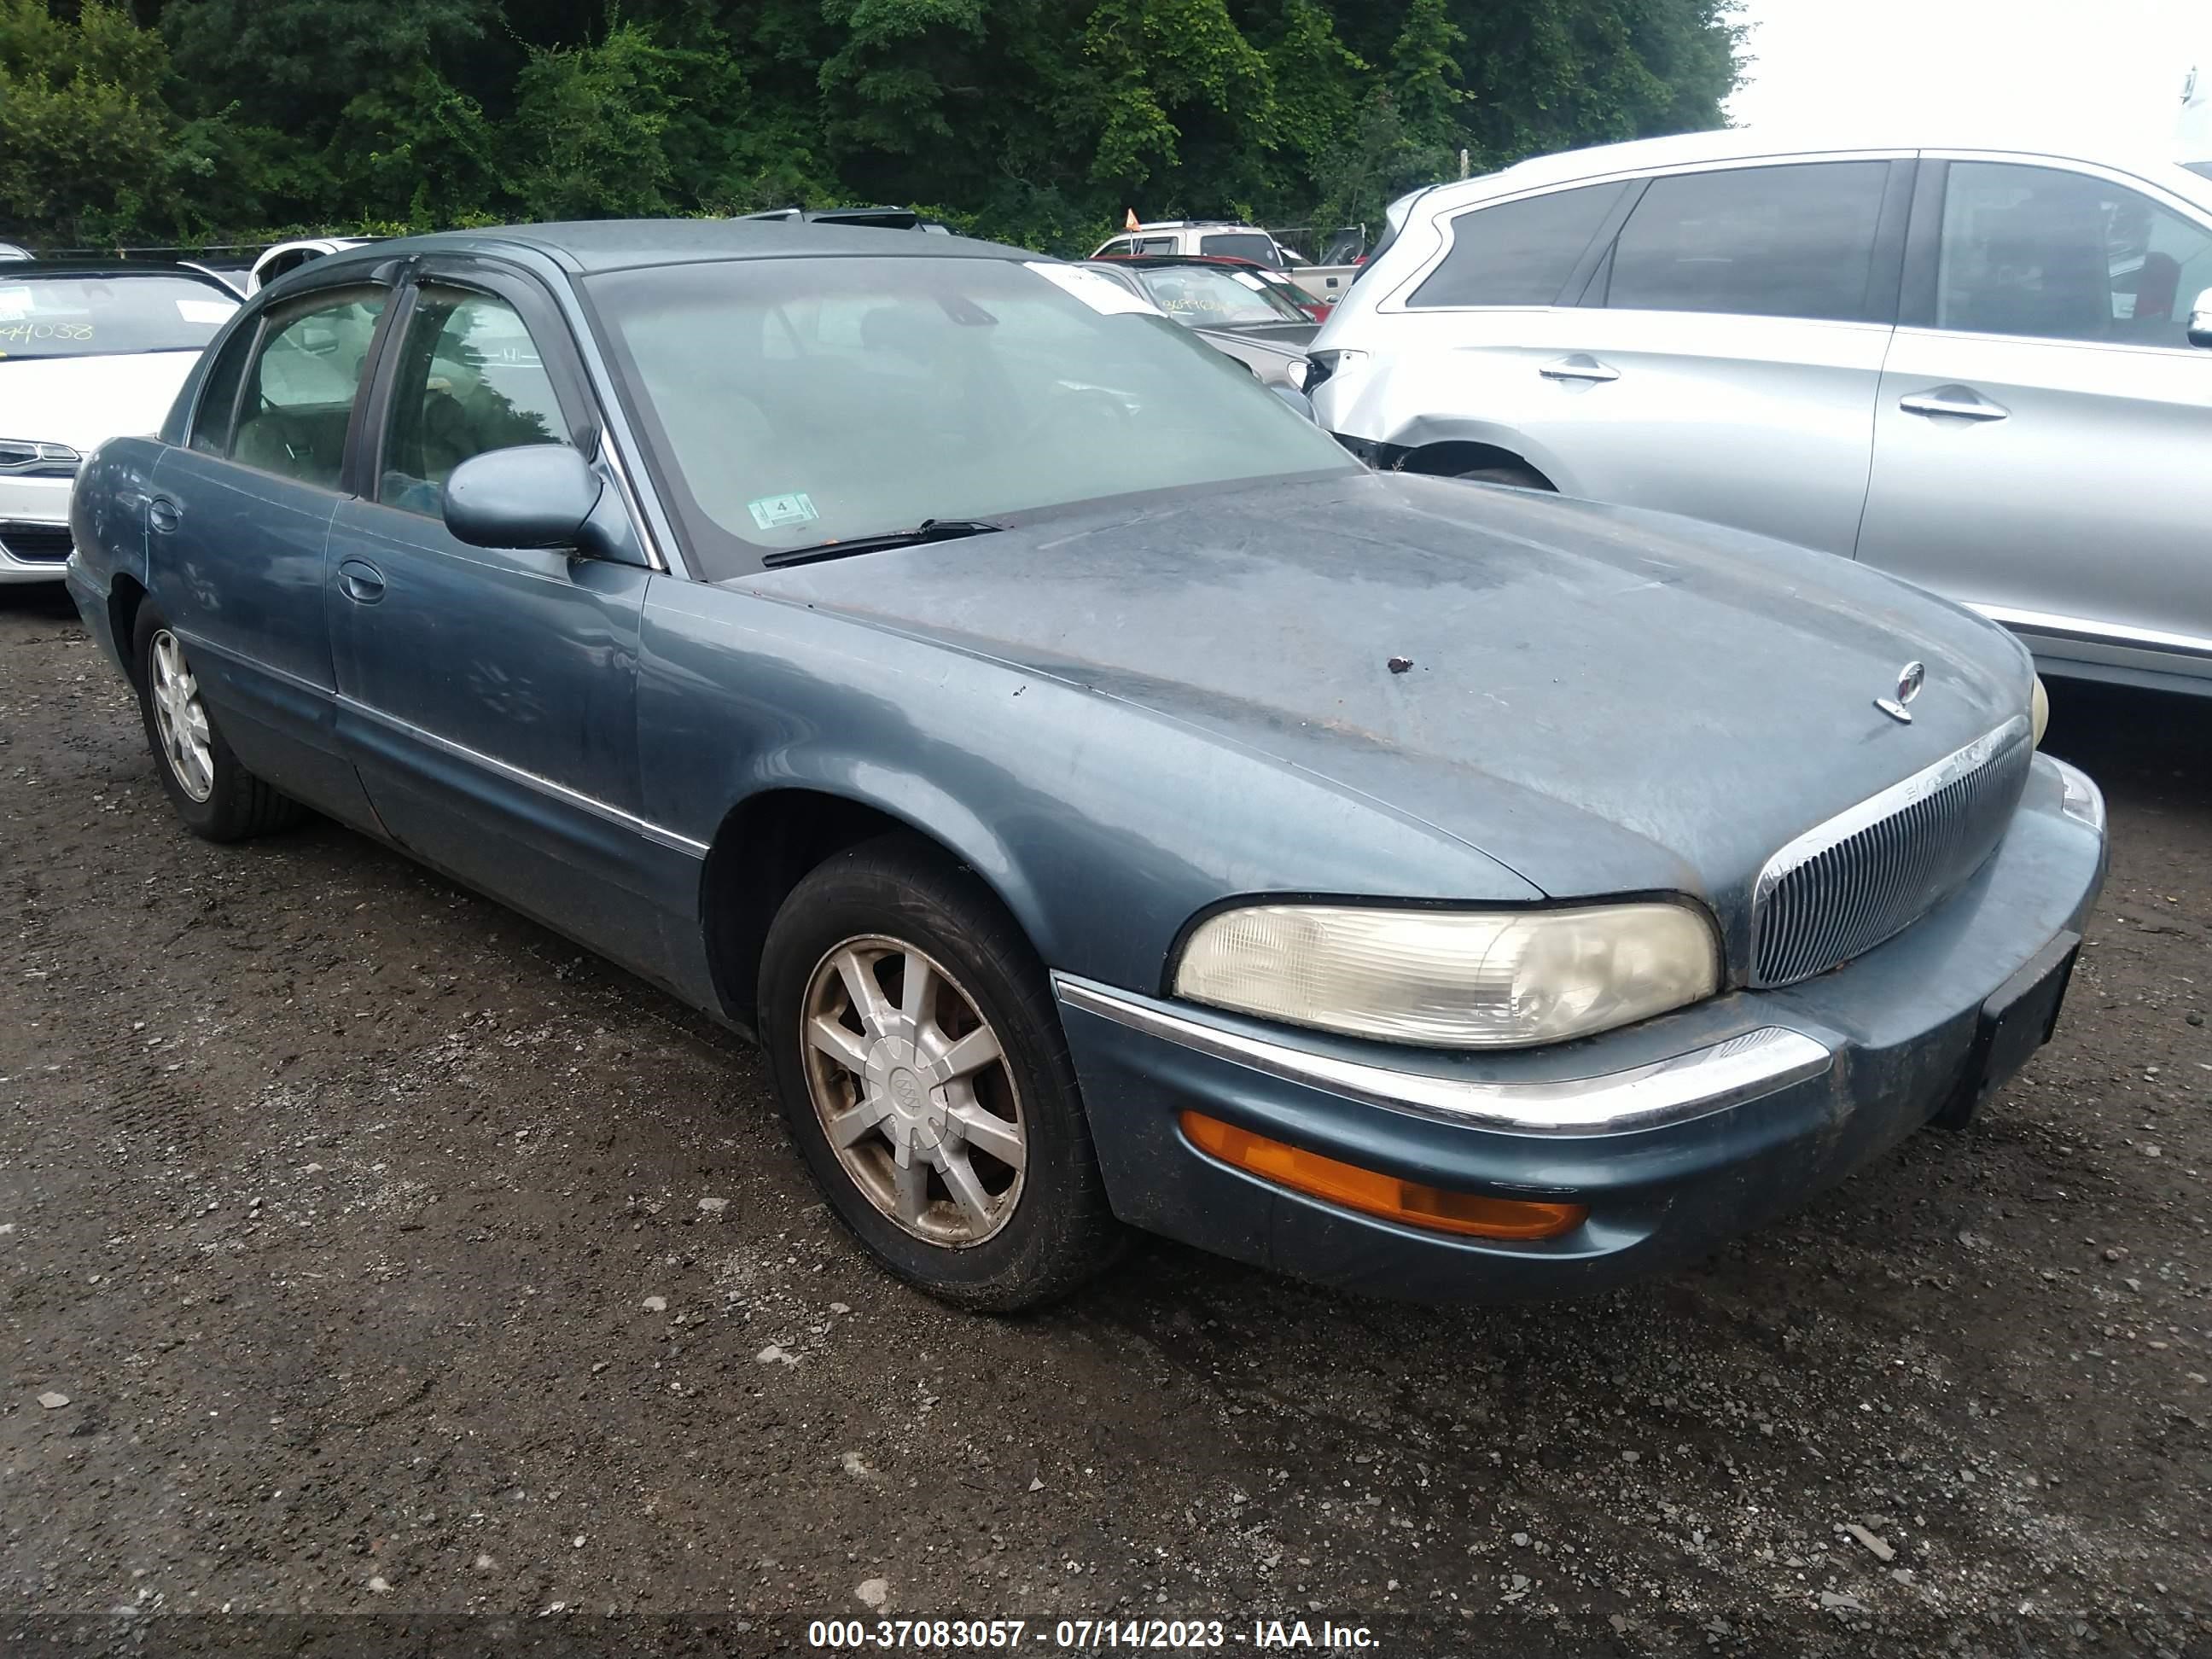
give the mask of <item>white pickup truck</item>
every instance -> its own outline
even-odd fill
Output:
[[[1364,247],[1364,228],[1351,228],[1334,234],[1326,252],[1343,256],[1340,263],[1318,264],[1285,244],[1267,229],[1231,221],[1180,221],[1140,222],[1095,249],[1092,258],[1142,255],[1197,255],[1247,259],[1282,271],[1318,301],[1332,305],[1351,284],[1360,267],[1358,255]]]

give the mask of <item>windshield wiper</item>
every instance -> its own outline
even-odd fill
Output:
[[[763,556],[763,567],[773,568],[930,543],[959,539],[1002,531],[1003,526],[980,520],[931,518],[910,529],[825,543],[810,546],[774,550]]]

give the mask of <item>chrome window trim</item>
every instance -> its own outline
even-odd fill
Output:
[[[2212,659],[2212,638],[1972,602],[1969,607],[1984,617],[2009,629],[2037,635],[2094,644],[2142,648]]]
[[[1063,1004],[1201,1054],[1366,1104],[1462,1127],[1530,1135],[1586,1138],[1646,1130],[1717,1114],[1827,1073],[1834,1061],[1832,1048],[1814,1037],[1784,1027],[1766,1026],[1665,1059],[1594,1076],[1523,1082],[1477,1081],[1351,1060],[1251,1036],[1161,1008],[1074,975],[1054,974],[1054,992]]]
[[[2012,744],[2032,735],[2028,716],[2016,716],[1973,742],[1804,832],[1776,852],[1760,870],[1753,889],[1753,909],[1755,914],[1778,884],[1792,872],[1832,848],[1984,765]]]
[[[332,697],[337,707],[407,735],[452,756],[474,763],[499,775],[579,807],[596,817],[635,831],[659,845],[702,859],[709,850],[708,846],[554,781],[550,780],[446,738],[340,693]]]

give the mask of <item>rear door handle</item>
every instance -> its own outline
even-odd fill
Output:
[[[1948,385],[1901,398],[1899,407],[1905,412],[1926,416],[1947,416],[1982,422],[1999,421],[2008,417],[2008,409],[1962,386]]]
[[[1569,380],[1589,382],[1609,382],[1620,378],[1619,372],[1585,353],[1577,353],[1542,367],[1539,372],[1542,376],[1558,380]]]
[[[376,603],[384,596],[386,584],[381,574],[373,566],[357,558],[348,558],[339,564],[339,586],[347,597],[357,603],[365,605]]]
[[[147,509],[148,524],[150,529],[160,533],[172,533],[180,526],[182,514],[179,504],[172,498],[163,495],[155,495],[149,498]]]

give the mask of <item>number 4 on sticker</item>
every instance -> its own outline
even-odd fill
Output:
[[[815,521],[819,515],[809,495],[804,493],[794,493],[757,499],[749,503],[749,510],[757,526],[765,531],[787,527]]]

